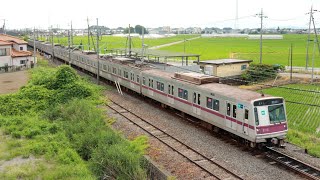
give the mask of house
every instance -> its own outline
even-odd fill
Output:
[[[3,67],[14,67],[18,68],[23,67],[29,67],[33,66],[36,62],[36,59],[32,56],[32,52],[28,51],[27,50],[27,42],[16,37],[3,34],[0,34],[0,68]]]
[[[229,59],[220,59],[218,60],[213,60],[201,61],[199,62],[200,68],[205,74],[222,77],[231,77],[240,76],[249,66],[249,65],[252,61],[253,60],[249,60]]]

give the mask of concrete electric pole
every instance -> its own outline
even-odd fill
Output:
[[[260,35],[260,64],[262,64],[262,33],[263,29],[262,31],[263,27],[263,19],[268,17],[266,16],[264,16],[263,11],[263,9],[261,9],[261,13],[255,15],[258,16],[261,20]]]

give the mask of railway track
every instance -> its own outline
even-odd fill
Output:
[[[295,158],[285,154],[279,151],[272,147],[265,147],[267,148],[267,152],[266,157],[271,159],[298,173],[303,175],[310,179],[320,180],[320,169],[317,168],[303,162]]]
[[[222,165],[215,161],[215,158],[211,158],[204,155],[198,152],[198,151],[179,140],[174,137],[166,132],[155,126],[133,112],[127,109],[114,101],[110,100],[111,102],[108,107],[129,121],[137,126],[142,129],[150,135],[158,140],[167,146],[171,149],[176,152],[201,169],[209,175],[206,179],[211,177],[217,179],[244,179],[244,175],[238,175]]]

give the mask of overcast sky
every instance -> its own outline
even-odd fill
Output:
[[[235,23],[236,11],[236,0],[143,0],[91,0],[83,1],[79,0],[75,1],[71,0],[53,0],[49,1],[43,0],[19,0],[13,1],[6,0],[1,1],[0,22],[1,27],[3,23],[2,19],[7,19],[6,24],[7,28],[47,28],[50,24],[54,27],[68,28],[71,20],[75,28],[85,28],[87,24],[85,19],[89,16],[90,25],[96,24],[96,18],[99,18],[99,25],[103,25],[109,27],[124,27],[129,25],[127,24],[135,25],[139,24],[148,27],[158,27],[162,26],[181,27],[235,27]],[[264,27],[308,27],[309,16],[304,14],[310,11],[311,4],[320,11],[320,0],[238,0],[238,15],[239,19],[237,23],[239,28],[258,28],[260,25],[260,19],[253,16],[260,12],[262,7],[266,16],[269,16],[264,21]],[[320,27],[320,12],[314,15],[317,26]]]

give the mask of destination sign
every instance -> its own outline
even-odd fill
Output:
[[[263,106],[270,105],[279,104],[283,103],[283,99],[278,98],[276,99],[272,99],[264,100],[256,101],[254,102],[254,106]]]

